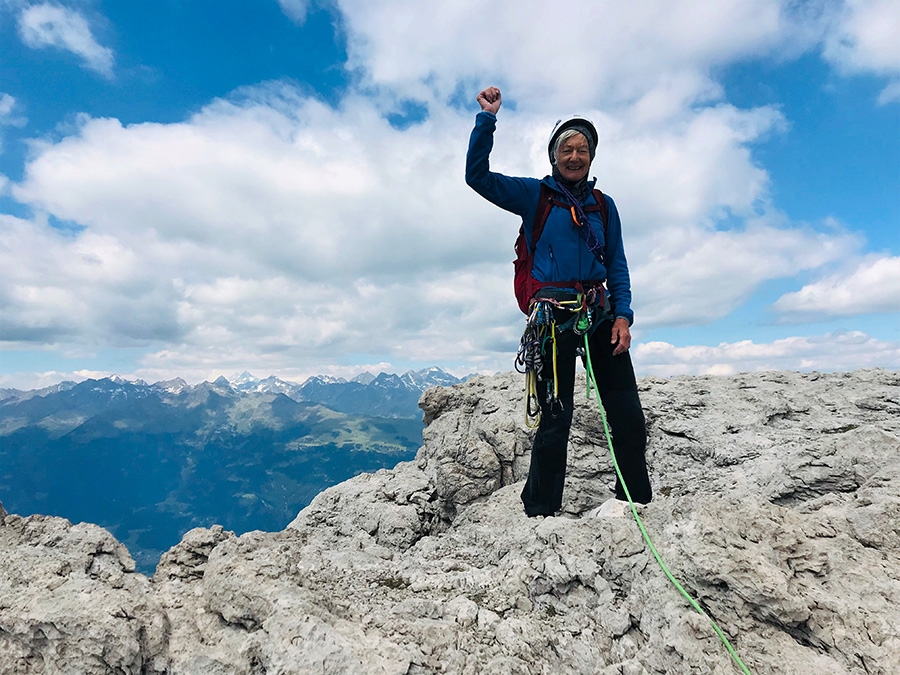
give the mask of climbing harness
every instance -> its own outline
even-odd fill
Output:
[[[745,675],[752,675],[750,671],[742,661],[722,630],[711,616],[705,612],[699,604],[683,587],[673,575],[665,564],[650,538],[637,511],[617,461],[613,445],[611,432],[597,384],[594,378],[591,362],[588,335],[584,334],[585,367],[587,375],[587,397],[590,398],[590,393],[593,388],[600,411],[602,422],[608,447],[616,474],[626,496],[632,513],[647,545],[667,578],[687,600],[694,610],[709,619],[713,629],[723,643],[733,660]]]
[[[598,289],[590,286],[586,291],[577,293],[542,291],[532,302],[525,330],[520,341],[515,364],[517,371],[525,375],[525,423],[528,428],[537,428],[540,422],[541,411],[538,384],[543,378],[544,360],[549,347],[551,351],[552,379],[547,382],[545,401],[554,417],[562,413],[565,408],[559,398],[557,334],[570,329],[579,335],[589,333],[593,323],[593,309],[598,306]],[[565,310],[573,315],[559,325],[556,321],[555,309]]]

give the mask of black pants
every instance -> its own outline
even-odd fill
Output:
[[[573,413],[576,349],[583,344],[584,338],[570,329],[557,334],[557,378],[560,405],[552,406],[546,400],[546,383],[553,380],[553,361],[549,342],[538,390],[541,407],[541,420],[533,443],[529,475],[521,495],[527,516],[551,515],[560,510],[565,479],[568,440]],[[616,458],[632,499],[639,503],[649,503],[653,497],[645,460],[646,440],[646,426],[629,351],[613,357],[614,345],[610,345],[612,321],[605,321],[597,327],[589,338],[590,353],[593,371],[611,430]],[[617,476],[615,488],[616,497],[624,501],[626,497]],[[606,448],[606,437],[595,440],[597,445]]]

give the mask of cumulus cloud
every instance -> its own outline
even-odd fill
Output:
[[[857,267],[843,274],[831,275],[816,282],[804,286],[798,291],[785,294],[774,303],[773,309],[782,314],[784,320],[790,322],[811,321],[839,316],[857,316],[871,313],[900,311],[900,257],[870,256],[858,263]]]
[[[7,93],[0,93],[0,123],[7,123],[11,116],[15,103],[15,98]]]
[[[878,101],[882,104],[900,100],[900,13],[894,0],[847,0],[841,6],[824,41],[823,56],[845,74],[871,73],[888,77],[891,81],[881,94]]]
[[[888,84],[881,92],[878,99],[878,103],[882,105],[888,104],[888,103],[900,101],[900,78]]]
[[[83,15],[74,10],[51,3],[43,3],[25,7],[18,16],[19,33],[24,43],[34,49],[53,47],[71,52],[81,58],[88,68],[106,77],[111,77],[114,63],[114,56],[112,50],[99,44],[95,38],[88,22]]]
[[[539,0],[485,0],[476,6],[465,2],[432,4],[406,0],[380,4],[363,0],[338,0],[348,37],[349,67],[360,73],[366,83],[412,99],[444,101],[473,96],[483,85],[496,84],[506,89],[511,100],[526,101],[529,107],[558,111],[563,102],[573,111],[600,105],[609,108],[643,102],[634,112],[649,115],[683,110],[693,102],[720,98],[721,91],[712,74],[717,67],[750,58],[788,59],[820,47],[825,58],[845,74],[871,73],[891,79],[879,100],[897,100],[900,77],[900,15],[893,0],[863,0],[795,2],[788,0],[726,0],[700,4],[686,0],[646,0],[638,4],[608,0],[543,2]]]
[[[148,235],[198,256],[197,275],[226,266],[237,274],[257,274],[261,268],[315,281],[357,277],[390,277],[428,269],[434,274],[465,262],[486,260],[501,249],[499,243],[491,244],[473,214],[487,211],[462,182],[464,142],[470,120],[454,117],[398,132],[363,98],[348,98],[338,111],[286,87],[273,92],[264,88],[250,101],[216,103],[187,122],[173,125],[143,124],[124,127],[114,119],[87,120],[79,133],[54,144],[34,144],[35,158],[28,164],[25,181],[14,190],[17,198],[64,219],[128,240]],[[486,247],[472,247],[485,239]]]
[[[744,111],[729,105],[720,104],[691,111],[681,111],[664,125],[648,124],[630,108],[612,118],[599,111],[591,111],[599,120],[600,141],[597,158],[590,168],[605,191],[627,204],[626,215],[642,224],[647,222],[654,230],[680,225],[696,224],[701,218],[710,223],[735,215],[739,217],[750,217],[766,205],[770,178],[766,171],[754,163],[748,144],[784,129],[785,121],[778,111],[768,106]],[[540,158],[546,164],[546,150]],[[532,169],[544,169],[536,162]]]
[[[640,374],[668,376],[681,375],[731,375],[737,373],[769,370],[834,371],[847,371],[869,367],[900,369],[900,343],[876,339],[861,332],[847,332],[813,336],[790,337],[767,343],[758,343],[748,340],[711,346],[690,346],[678,347],[666,342],[650,342],[638,345],[633,349]]]
[[[391,354],[398,358],[478,359],[473,341],[460,340],[460,331],[475,330],[475,317],[515,324],[507,270],[515,223],[496,215],[462,181],[464,142],[470,119],[451,118],[398,132],[364,98],[351,99],[337,111],[289,90],[263,91],[238,103],[219,102],[184,124],[121,126],[116,120],[86,120],[80,132],[55,144],[37,144],[24,181],[13,189],[18,200],[77,227],[63,231],[39,220],[4,219],[3,268],[16,270],[0,281],[4,308],[3,339],[38,344],[82,340],[94,344],[164,343],[165,347],[149,358],[188,363],[212,354],[221,363],[293,361],[338,359],[346,353]]]
[[[793,4],[776,0],[728,0],[699,4],[688,0],[623,3],[612,0],[544,2],[540,0],[429,3],[406,0],[377,4],[366,0],[338,0],[349,39],[350,66],[363,72],[368,82],[419,98],[432,95],[441,100],[453,95],[460,86],[473,94],[489,83],[505,85],[512,98],[558,111],[562,102],[576,110],[582,106],[656,99],[665,106],[718,94],[718,87],[709,77],[709,68],[750,55],[800,49],[814,38],[807,34],[808,16],[794,17]]]
[[[301,24],[305,21],[310,4],[309,0],[278,0],[278,3],[286,16],[296,23]]]
[[[173,339],[178,327],[173,321],[175,308],[170,282],[151,267],[153,260],[142,257],[140,250],[124,244],[116,238],[86,230],[78,235],[65,234],[41,221],[29,221],[9,216],[0,216],[0,265],[5,271],[0,286],[0,342],[37,345],[64,344],[70,341],[117,346],[130,346],[158,339]]]
[[[825,234],[805,227],[777,227],[760,220],[741,230],[723,232],[700,227],[665,229],[656,234],[648,251],[632,257],[632,273],[640,326],[703,324],[728,315],[748,299],[758,286],[766,280],[791,277],[800,272],[815,269],[839,259],[846,250],[857,244],[856,237]]]
[[[12,188],[16,198],[48,216],[31,221],[5,218],[5,268],[16,270],[1,280],[4,340],[37,345],[83,341],[89,344],[146,345],[151,349],[142,365],[155,373],[169,366],[175,373],[215,363],[227,372],[255,365],[262,372],[340,360],[347,354],[431,363],[467,363],[469,369],[507,369],[518,342],[519,319],[511,292],[511,249],[518,221],[481,200],[463,182],[465,142],[472,114],[437,108],[425,122],[400,130],[389,125],[377,102],[351,94],[335,109],[283,85],[245,90],[233,100],[215,102],[184,123],[122,125],[115,119],[83,119],[79,132],[55,142],[35,142],[23,181]],[[777,222],[777,217],[758,212],[767,188],[767,174],[754,165],[744,144],[779,124],[779,116],[768,109],[742,112],[722,105],[696,112],[661,132],[624,117],[602,117],[610,157],[596,167],[612,186],[625,224],[641,326],[691,324],[727,314],[761,282],[821,266],[849,247],[845,238]],[[509,174],[546,172],[543,117],[503,111],[494,165]],[[49,225],[51,217],[77,226],[64,231]]]
[[[4,127],[22,127],[28,122],[22,115],[17,112],[17,103],[15,98],[7,93],[0,92],[0,152],[3,152],[4,138]],[[4,194],[5,182],[5,178],[0,175],[0,194]]]
[[[847,0],[842,5],[832,29],[826,37],[823,52],[824,56],[847,73],[871,72],[890,75],[900,75],[900,15],[893,0]]]

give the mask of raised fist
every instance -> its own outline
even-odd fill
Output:
[[[501,91],[496,87],[490,86],[479,93],[476,98],[482,109],[482,110],[496,114],[502,104]]]

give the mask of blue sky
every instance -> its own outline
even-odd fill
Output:
[[[154,381],[179,376],[193,382],[244,371],[299,380],[316,373],[351,376],[363,370],[399,371],[437,365],[457,374],[510,369],[523,323],[510,289],[517,220],[482,201],[463,182],[464,155],[480,89],[493,83],[504,91],[492,166],[505,174],[546,174],[545,140],[556,118],[575,112],[592,117],[602,139],[592,171],[621,212],[635,296],[634,359],[639,374],[728,373],[766,369],[829,370],[900,366],[900,17],[894,1],[723,0],[714,4],[652,0],[632,3],[500,1],[438,3],[286,0],[0,2],[0,387],[29,388],[112,373]]]

